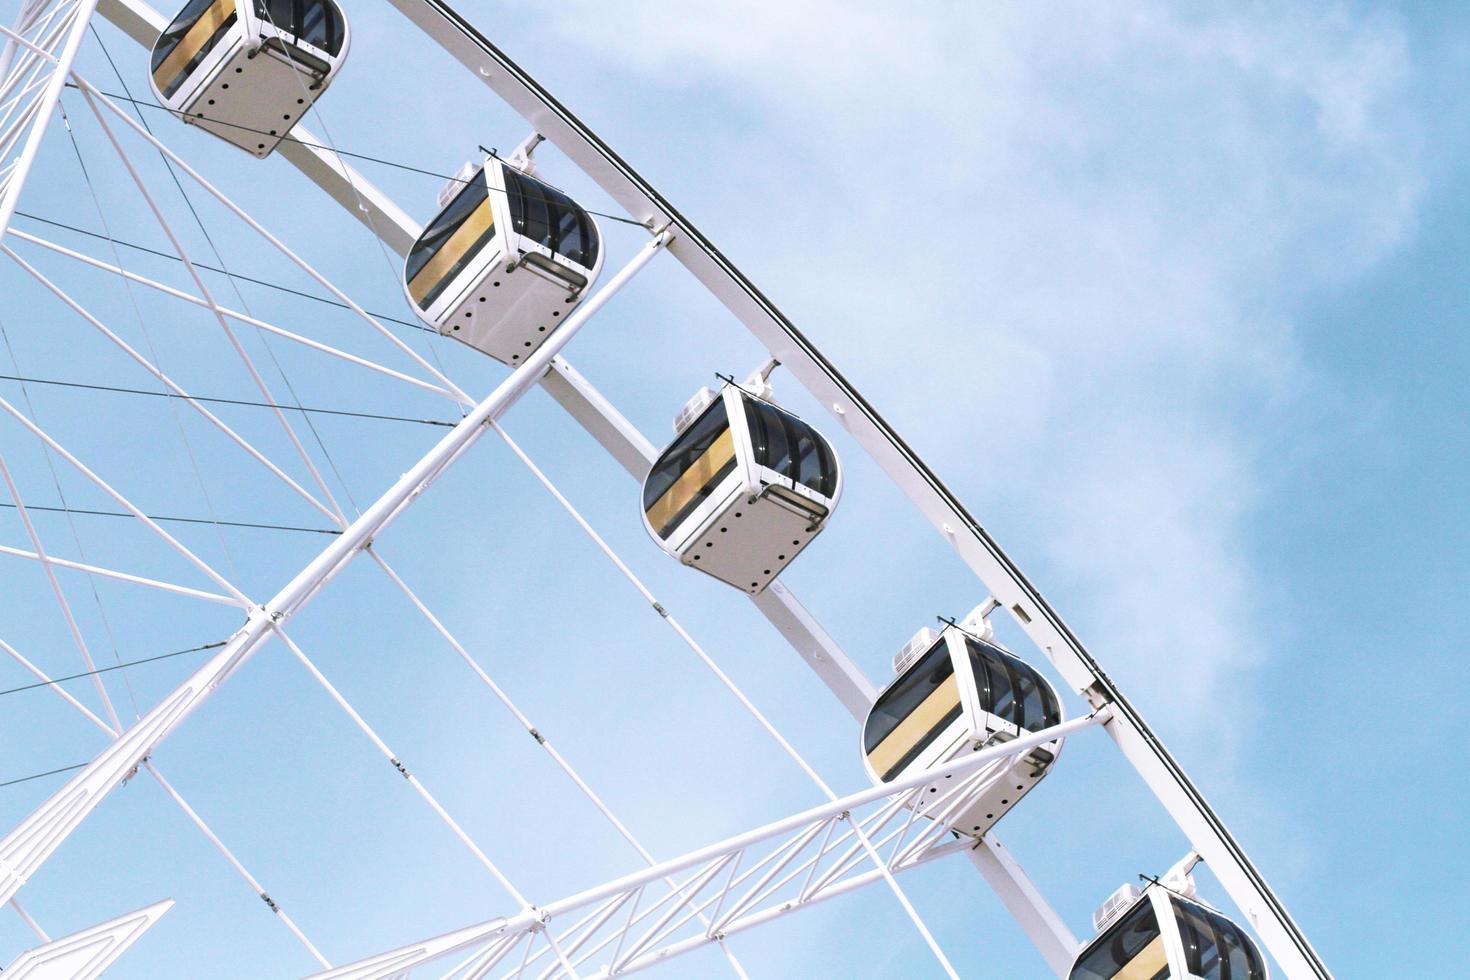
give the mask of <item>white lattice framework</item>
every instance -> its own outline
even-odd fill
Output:
[[[389,1],[528,121],[534,134],[559,148],[647,230],[647,242],[490,394],[476,399],[346,294],[74,69],[76,56],[95,10],[149,46],[165,20],[140,0],[26,0],[0,51],[0,253],[207,423],[254,467],[329,521],[340,532],[270,598],[248,596],[13,403],[0,397],[0,411],[137,521],[208,583],[202,588],[50,555],[2,455],[0,477],[26,531],[26,547],[0,545],[0,554],[39,565],[108,713],[105,720],[86,707],[1,637],[0,650],[53,691],[109,741],[101,752],[0,841],[0,904],[10,903],[42,940],[17,965],[100,943],[115,957],[168,909],[165,902],[52,942],[19,903],[17,895],[113,788],[146,771],[331,977],[391,977],[459,953],[448,976],[609,976],[634,972],[877,881],[892,887],[945,970],[954,971],[899,888],[895,875],[952,854],[967,853],[1056,973],[1064,975],[1079,944],[992,833],[980,842],[951,833],[945,819],[1004,773],[1014,755],[1059,736],[1101,726],[1214,872],[1289,978],[1330,976],[1276,896],[1160,741],[1044,599],[933,473],[841,375],[720,252],[600,139],[441,0]],[[838,798],[498,424],[519,399],[540,384],[634,477],[641,478],[656,454],[653,446],[561,355],[568,342],[652,260],[669,251],[818,399],[910,498],[1091,710],[1082,717],[875,789]],[[489,431],[502,438],[665,620],[827,796],[827,803],[674,859],[657,862],[374,546],[379,536]],[[272,638],[278,638],[518,906],[507,914],[335,969],[152,762],[153,751]],[[291,621],[351,563],[366,553],[640,855],[648,867],[565,898],[532,900],[519,890],[287,633]],[[355,518],[342,508],[281,401],[235,336],[245,326],[399,384],[439,396],[464,414],[429,451]],[[64,87],[74,85],[190,277],[193,293],[141,275],[119,264],[9,226]],[[214,295],[125,147],[126,140],[143,141],[390,344],[402,363],[387,365],[225,306]],[[208,311],[282,429],[307,477],[298,480],[120,334],[13,246],[43,251]],[[244,611],[246,622],[173,692],[127,726],[113,706],[62,583],[63,573],[96,576]],[[302,126],[280,153],[399,254],[420,231],[405,212]],[[787,588],[778,582],[752,602],[853,714],[861,719],[875,696],[874,687]],[[917,796],[937,792],[918,817]],[[732,951],[724,950],[732,970],[745,976]]]

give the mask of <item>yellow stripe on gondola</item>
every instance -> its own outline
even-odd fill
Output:
[[[235,10],[234,0],[216,0],[189,29],[173,50],[153,73],[154,81],[161,92],[168,91],[170,84],[186,67]]]
[[[424,299],[474,244],[487,232],[493,228],[494,218],[490,199],[488,196],[465,220],[430,260],[420,270],[409,283],[409,291],[414,301],[422,306]]]
[[[1151,980],[1167,967],[1167,959],[1162,935],[1156,937],[1119,971],[1113,976],[1112,980]]]
[[[952,674],[933,691],[868,754],[868,761],[873,771],[881,778],[934,730],[960,703],[956,676]]]
[[[695,495],[706,487],[734,457],[732,431],[727,428],[694,463],[690,468],[681,475],[646,513],[651,526],[657,531],[663,528],[673,516],[679,513]]]

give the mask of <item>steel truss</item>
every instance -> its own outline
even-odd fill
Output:
[[[0,407],[105,491],[228,594],[219,595],[48,557],[36,538],[34,551],[3,550],[51,566],[73,568],[250,609],[246,623],[221,650],[4,838],[0,838],[0,901],[10,900],[67,835],[195,709],[283,626],[534,385],[539,383],[634,476],[641,479],[656,450],[559,352],[583,324],[660,250],[671,251],[835,417],[913,501],[1095,713],[1048,733],[1047,737],[1101,723],[1230,894],[1289,978],[1331,976],[1278,899],[1167,750],[1036,589],[927,466],[806,338],[706,238],[600,139],[442,0],[390,0],[398,9],[529,121],[536,136],[553,143],[650,231],[650,242],[623,270],[555,330],[539,350],[478,403],[339,291],[72,70],[76,50],[94,6],[138,42],[150,46],[167,20],[139,0],[34,0],[25,5],[0,58],[0,161],[23,143],[20,155],[0,168],[0,235],[4,234],[62,85],[72,76],[131,173],[138,179],[102,113],[109,111],[157,148],[410,357],[432,380],[414,378],[218,305],[179,246],[200,293],[198,298],[32,236],[10,235],[208,308],[228,336],[228,320],[244,322],[473,407],[460,423],[355,521],[347,522],[296,437],[290,436],[326,499],[325,505],[275,467],[272,472],[343,528],[339,536],[269,601],[255,604],[2,398]],[[944,823],[917,822],[907,804],[936,778],[934,773],[851,796],[563,900],[431,940],[436,956],[471,949],[452,976],[482,976],[521,950],[519,976],[540,959],[554,961],[539,976],[578,975],[576,968],[613,945],[600,976],[630,971],[952,852],[966,851],[1058,975],[1068,967],[1078,943],[995,837],[944,842]],[[420,230],[404,212],[300,125],[280,152],[398,253],[405,252]],[[752,601],[856,717],[862,718],[876,693],[872,685],[793,595],[778,582]],[[976,754],[940,772],[957,780],[944,796],[956,806],[1008,757],[1033,743],[1024,739]],[[395,976],[416,962],[375,958],[322,976]],[[656,904],[642,906],[648,883],[687,874]],[[8,254],[103,332],[108,329],[7,248]],[[887,859],[868,869],[864,841],[891,848]],[[554,929],[553,920],[589,907],[594,911],[574,925]],[[773,897],[805,871],[795,897]],[[693,935],[679,935],[695,918],[707,919]],[[269,469],[275,465],[236,440]],[[332,690],[293,644],[293,651]],[[861,806],[874,812],[850,820]]]
[[[458,952],[473,951],[449,976],[481,977],[522,950],[520,965],[509,975],[519,978],[549,951],[560,948],[574,969],[555,963],[536,975],[543,980],[561,975],[600,978],[632,973],[881,879],[885,872],[901,872],[955,852],[975,848],[975,840],[952,832],[948,821],[996,780],[1006,777],[1010,761],[1032,748],[1106,722],[1108,709],[981,750],[948,764],[844,797],[571,896],[402,947],[313,976],[312,980],[384,980]],[[648,884],[670,875],[686,875],[677,893],[644,905]],[[888,854],[873,868],[861,841],[865,835]],[[707,912],[713,921],[701,930],[687,928],[700,912]],[[600,957],[590,973],[575,972]],[[544,938],[547,947],[537,953],[533,948]],[[921,801],[928,819],[918,819]]]

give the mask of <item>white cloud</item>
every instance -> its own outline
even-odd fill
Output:
[[[560,4],[543,14],[592,61],[756,115],[777,133],[757,166],[768,176],[786,159],[834,157],[792,191],[770,187],[768,206],[788,215],[842,214],[837,225],[800,221],[800,240],[769,243],[799,268],[814,250],[835,260],[817,283],[830,323],[808,326],[859,377],[872,378],[900,357],[887,345],[852,343],[854,324],[870,340],[897,323],[918,334],[925,384],[896,379],[878,397],[897,417],[920,421],[926,446],[982,444],[989,477],[950,457],[942,468],[984,488],[990,506],[1046,529],[1035,537],[1080,608],[1068,611],[1123,682],[1163,708],[1167,728],[1210,738],[1224,733],[1207,711],[1213,693],[1271,649],[1269,626],[1252,614],[1257,580],[1242,543],[1262,490],[1259,430],[1289,423],[1291,400],[1314,383],[1292,333],[1295,304],[1373,265],[1411,232],[1421,186],[1420,125],[1407,106],[1411,67],[1403,35],[1391,21],[1320,6],[1234,8],[1194,15],[1169,5],[913,6],[758,0],[698,6],[655,0],[632,5]],[[922,403],[940,383],[962,393],[949,414]],[[1188,662],[1184,679],[1159,682],[1158,663]],[[855,230],[895,229],[875,257],[873,236]]]

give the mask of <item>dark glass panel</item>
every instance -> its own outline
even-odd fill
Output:
[[[1125,917],[1086,948],[1072,969],[1069,980],[1110,980],[1124,975],[1130,980],[1159,980],[1170,976],[1163,944],[1163,940],[1151,902],[1145,897]]]
[[[1050,687],[1041,675],[1024,662],[993,644],[966,635],[965,640],[975,675],[981,709],[1029,730],[1036,731],[1060,722],[1060,706]]]
[[[411,283],[461,226],[487,200],[488,192],[482,169],[469,178],[465,186],[422,234],[411,249],[405,264],[405,281]],[[458,275],[493,236],[494,228],[492,223],[484,235],[464,251],[419,302],[420,307],[426,309],[451,281]]]
[[[263,20],[283,31],[334,56],[339,54],[345,39],[345,25],[340,10],[329,0],[255,0],[256,14]]]
[[[730,430],[723,400],[718,398],[699,418],[681,433],[657,461],[645,480],[643,495],[644,509],[653,523],[655,508],[680,479],[700,462],[715,443]],[[655,530],[660,537],[667,537],[729,474],[735,466],[735,456],[726,439],[725,446],[730,455],[696,487],[689,487],[689,493],[672,503],[671,512],[658,520]]]
[[[1191,972],[1207,980],[1264,980],[1265,971],[1254,945],[1236,924],[1222,915],[1194,904],[1171,899],[1185,955],[1185,964]]]
[[[816,430],[795,416],[766,402],[745,395],[743,399],[755,462],[830,498],[836,492],[837,472],[835,458],[825,441]]]
[[[892,686],[882,694],[869,712],[864,731],[864,751],[870,753],[934,691],[955,673],[946,640],[942,638]]]
[[[514,229],[521,235],[590,270],[596,262],[598,243],[594,225],[589,217],[571,198],[536,179],[525,175],[509,167],[504,167],[505,185]]]
[[[191,0],[163,32],[155,43],[151,56],[150,70],[156,72],[167,58],[174,50],[187,32],[212,5],[213,0]]]

